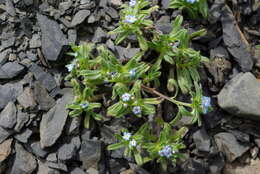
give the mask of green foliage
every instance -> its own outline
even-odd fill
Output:
[[[87,129],[91,126],[91,121],[95,121],[102,122],[104,117],[112,116],[115,120],[124,117],[136,117],[142,122],[149,117],[156,116],[156,119],[145,123],[136,131],[122,130],[122,134],[117,134],[118,143],[109,145],[107,150],[114,150],[120,148],[125,148],[125,156],[133,156],[137,164],[140,165],[150,161],[154,161],[160,163],[163,169],[167,170],[167,165],[170,161],[174,166],[177,160],[182,157],[181,153],[181,149],[186,148],[183,144],[182,139],[188,130],[185,127],[177,129],[179,120],[184,116],[192,117],[192,123],[197,123],[201,126],[201,114],[206,114],[210,109],[210,98],[203,96],[198,69],[202,61],[207,61],[207,58],[202,56],[199,51],[190,48],[190,43],[193,38],[204,35],[207,31],[203,30],[191,33],[182,27],[183,17],[178,15],[173,22],[173,30],[168,34],[162,34],[154,29],[152,20],[149,19],[150,13],[159,7],[151,7],[149,2],[145,0],[134,1],[135,6],[122,5],[121,16],[118,27],[110,33],[117,34],[117,38],[115,42],[118,44],[124,40],[130,35],[136,35],[141,51],[125,62],[118,58],[104,46],[98,46],[88,43],[84,43],[78,46],[72,45],[72,52],[67,54],[75,57],[71,63],[66,66],[70,72],[67,76],[65,80],[69,81],[73,87],[75,97],[73,103],[67,106],[70,111],[69,115],[73,117],[80,116],[84,116],[84,124]],[[156,106],[166,100],[172,102],[178,110],[174,119],[168,123],[163,120],[161,113]],[[184,94],[191,97],[185,101],[178,101],[177,97]],[[147,59],[147,53],[152,51],[156,53]],[[162,72],[166,72],[166,77],[161,77]],[[166,83],[159,83],[166,79]],[[159,90],[164,90],[163,95]],[[167,93],[172,96],[166,96]]]
[[[208,17],[208,7],[207,0],[171,0],[170,3],[169,8],[173,8],[174,9],[176,8],[181,10],[186,9],[189,15],[192,19],[197,19],[199,16],[200,13],[204,19],[207,19]]]

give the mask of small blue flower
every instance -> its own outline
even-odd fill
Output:
[[[135,108],[134,106],[132,110],[135,115],[137,115],[141,114],[141,107],[139,106],[135,106]]]
[[[123,134],[123,139],[127,141],[130,140],[131,136],[131,133],[125,132]]]
[[[85,103],[81,103],[80,106],[84,109],[88,107],[89,105],[86,101]]]
[[[137,18],[133,15],[127,15],[125,18],[124,22],[127,23],[132,23],[136,22]]]
[[[68,70],[70,73],[72,71],[75,65],[76,64],[71,63],[73,64],[69,64],[65,66]]]
[[[185,0],[189,3],[194,3],[198,0]]]
[[[131,147],[135,147],[137,144],[136,140],[132,139],[129,143],[129,144]]]
[[[122,99],[124,102],[128,102],[131,98],[131,94],[127,93],[125,93],[122,95]]]
[[[171,146],[167,145],[163,147],[162,150],[161,150],[157,153],[162,157],[170,158],[172,156],[173,152],[175,153],[175,151],[172,150]]]
[[[135,77],[136,73],[136,70],[135,69],[131,69],[129,72],[131,78]]]
[[[177,42],[171,44],[172,49],[175,49],[179,46],[180,42],[179,41],[175,41]]]
[[[211,106],[211,98],[210,97],[202,96],[201,103],[203,112],[205,115],[208,111],[208,110]]]
[[[129,5],[130,7],[134,7],[136,4],[136,0],[130,0]]]

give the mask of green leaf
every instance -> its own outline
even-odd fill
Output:
[[[141,35],[137,35],[137,37],[139,44],[140,48],[145,51],[148,49],[148,44],[144,37]]]
[[[190,39],[197,37],[206,35],[207,31],[208,30],[202,29],[201,30],[191,33],[189,37],[190,37]]]
[[[142,111],[144,115],[148,115],[156,113],[155,112],[155,106],[149,104],[145,104],[143,105],[142,106]]]
[[[119,102],[109,107],[108,110],[107,114],[111,116],[120,117],[124,115],[126,113],[127,109],[128,108],[124,107],[123,103]]]
[[[167,55],[163,55],[165,56],[163,57],[165,61],[171,64],[174,64],[174,62],[171,56]]]
[[[84,120],[84,127],[88,129],[90,126],[90,115],[86,114]]]
[[[208,7],[207,0],[199,0],[199,10],[203,17],[206,19],[208,18]]]
[[[172,25],[173,25],[173,28],[170,34],[172,34],[178,32],[180,29],[183,21],[183,17],[179,15],[175,18],[175,19]]]
[[[124,147],[124,143],[120,142],[121,143],[112,144],[108,146],[107,145],[107,150],[114,150]]]
[[[144,101],[143,102],[146,104],[152,104],[156,105],[161,103],[163,101],[158,99],[159,98],[146,98],[142,100]]]
[[[124,33],[120,33],[117,37],[115,41],[116,46],[117,45],[121,43],[129,34],[129,32],[122,32]]]
[[[134,155],[136,163],[139,165],[142,165],[143,164],[143,160],[140,154],[139,153],[135,153]]]

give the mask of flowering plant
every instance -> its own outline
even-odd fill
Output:
[[[193,38],[205,34],[205,29],[192,33],[181,27],[183,19],[180,15],[173,21],[173,30],[168,34],[163,34],[154,29],[153,22],[148,18],[151,12],[159,7],[149,7],[149,2],[144,0],[133,0],[122,6],[121,17],[118,28],[110,33],[117,34],[116,44],[118,44],[127,39],[127,36],[134,34],[137,38],[141,51],[139,52],[129,60],[123,61],[115,56],[112,52],[102,45],[98,46],[88,43],[84,43],[78,46],[72,44],[72,52],[68,54],[76,58],[70,64],[66,66],[70,73],[67,75],[66,80],[70,81],[74,90],[75,98],[72,104],[68,105],[70,116],[77,116],[84,115],[84,125],[88,129],[91,121],[97,121],[102,122],[104,118],[112,117],[115,119],[121,119],[125,117],[137,119],[142,126],[122,130],[121,134],[115,135],[119,142],[108,146],[109,151],[124,147],[126,156],[133,155],[137,164],[141,165],[150,161],[158,161],[165,170],[169,161],[175,164],[177,159],[181,157],[181,150],[185,147],[182,141],[182,137],[187,133],[187,128],[178,125],[180,119],[185,116],[192,117],[192,123],[197,123],[201,126],[201,115],[206,113],[211,110],[210,98],[202,95],[202,89],[200,83],[200,77],[197,69],[200,65],[201,61],[207,61],[207,58],[202,56],[199,52],[190,48],[190,43]],[[166,100],[174,104],[178,111],[174,119],[169,122],[165,122],[163,118],[163,111],[161,111],[159,105]],[[183,94],[190,97],[184,101],[179,101],[178,97]],[[154,51],[153,55],[148,53]],[[166,83],[161,83],[166,80]]]
[[[181,10],[186,9],[188,13],[191,18],[194,19],[198,18],[199,14],[201,14],[206,20],[208,17],[208,7],[207,0],[171,0],[170,3],[169,8],[177,8]]]

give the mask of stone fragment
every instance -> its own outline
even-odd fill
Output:
[[[37,166],[37,165],[36,161],[32,154],[26,151],[21,144],[17,143],[15,145],[15,149],[16,153],[13,166],[12,167],[10,174],[32,174],[35,170]]]
[[[40,14],[37,14],[37,20],[40,26],[42,35],[41,37],[42,43],[42,52],[44,56],[47,60],[53,61],[57,61],[63,54],[68,46],[68,41],[66,37],[61,30],[59,24],[54,21],[49,19],[45,16]]]
[[[35,142],[30,145],[30,146],[32,150],[32,153],[39,157],[44,158],[47,156],[48,152],[48,151],[45,150],[40,147],[40,142]]]
[[[242,116],[246,118],[256,119],[259,120],[260,118],[260,84],[256,79],[252,73],[248,72],[246,73],[240,73],[237,75],[227,83],[226,84],[218,95],[218,103],[221,108],[233,115],[238,116]]]
[[[20,110],[18,110],[17,113],[17,122],[14,129],[16,132],[20,132],[25,125],[29,120],[30,118],[28,114],[23,112]]]
[[[245,165],[238,162],[230,163],[226,163],[226,164],[223,170],[223,174],[259,174],[260,168],[260,160],[258,159],[256,160],[251,160],[250,164]]]
[[[38,170],[37,174],[60,174],[60,171],[53,169],[50,168],[46,162],[42,162],[41,160],[38,160]]]
[[[210,152],[210,144],[211,146],[210,138],[207,133],[205,129],[206,128],[204,128],[197,130],[193,135],[193,141],[194,141],[196,146],[199,151],[208,152]]]
[[[26,129],[22,132],[19,134],[17,134],[14,136],[16,140],[17,140],[22,143],[27,143],[29,138],[30,138],[33,132],[31,131],[33,130],[31,130],[27,128],[28,129]]]
[[[17,76],[23,72],[24,70],[24,66],[23,66],[16,62],[9,62],[0,67],[0,79],[11,79]]]
[[[253,60],[252,55],[250,51],[250,47],[247,40],[246,39],[240,29],[236,21],[230,8],[226,5],[223,9],[221,20],[222,24],[223,32],[223,38],[224,42],[228,49],[228,50],[234,58],[237,63],[238,63],[240,67],[243,72],[247,72],[251,70],[253,66]]]
[[[17,110],[15,104],[13,102],[9,102],[4,109],[0,114],[0,126],[2,126],[4,128],[10,128],[10,129],[14,127],[16,123],[17,119]]]
[[[12,130],[8,130],[3,128],[0,126],[0,143],[3,143],[9,136],[13,134],[13,131]]]
[[[0,145],[0,163],[2,163],[10,154],[12,150],[12,145],[13,139],[10,139],[6,140],[2,143]]]
[[[33,110],[37,105],[36,101],[35,101],[32,89],[28,87],[26,87],[23,92],[17,99],[20,104],[24,109],[28,109]]]
[[[73,95],[71,90],[67,90],[67,91],[62,98],[58,100],[56,105],[47,113],[42,116],[42,119],[40,125],[40,137],[41,147],[43,148],[52,146],[57,140],[60,136],[62,132],[66,122],[68,114],[68,110],[66,109],[66,105],[70,103],[73,99]]]
[[[250,148],[249,146],[244,144],[240,144],[236,139],[231,133],[221,132],[223,133],[219,133],[214,136],[215,141],[219,150],[224,153],[226,157],[228,162],[232,162],[236,159],[244,154]]]
[[[100,43],[101,42],[105,40],[103,39],[105,39],[107,35],[105,31],[100,27],[98,27],[95,32],[94,37],[93,36],[92,42],[96,43]]]
[[[38,34],[34,34],[32,37],[32,39],[30,39],[29,46],[30,44],[30,48],[36,48],[41,47],[41,43],[40,36]]]
[[[90,11],[88,10],[81,10],[77,12],[73,18],[71,24],[72,27],[76,26],[84,22],[85,19],[90,15]]]
[[[0,109],[3,109],[10,101],[15,102],[17,97],[22,93],[23,89],[22,85],[18,82],[19,83],[8,83],[4,85],[0,85]]]

